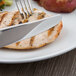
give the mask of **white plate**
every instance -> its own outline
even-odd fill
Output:
[[[69,51],[75,48],[76,48],[76,33],[75,35],[76,31],[76,9],[74,12],[67,14],[62,14],[63,16],[63,24],[64,26],[62,31],[58,38],[52,43],[46,46],[39,49],[31,50],[23,50],[25,51],[19,50],[21,51],[17,50],[12,50],[4,49],[0,49],[0,63],[17,63],[28,62],[37,61],[49,58],[54,57]],[[45,10],[44,9],[33,2],[32,5],[33,3],[33,7],[40,9],[48,13],[52,14],[56,14],[57,13],[49,12]],[[5,9],[9,11],[10,9],[11,11],[11,7],[9,8],[9,7]],[[15,5],[12,6],[12,11],[14,7],[15,9]]]

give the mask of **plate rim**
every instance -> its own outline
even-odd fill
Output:
[[[33,58],[27,59],[23,58],[25,59],[17,60],[0,60],[0,64],[1,63],[13,64],[22,63],[26,63],[35,62],[48,59],[51,58],[58,56],[59,56],[73,50],[74,49],[76,49],[76,45],[74,46],[70,47],[72,48],[67,48],[65,51],[65,49],[62,51],[58,51],[51,55],[52,54],[50,54],[43,56]]]

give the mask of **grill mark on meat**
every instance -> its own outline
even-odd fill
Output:
[[[8,12],[4,12],[0,13],[0,23],[2,21],[5,16]]]
[[[17,42],[16,45],[17,46],[21,43],[19,42]]]
[[[52,29],[51,27],[48,31],[48,35],[49,37],[52,33],[54,29],[54,26]]]
[[[30,46],[32,46],[34,42],[35,36],[33,36],[30,40]]]
[[[39,14],[37,18],[37,19],[41,19],[45,17],[45,13],[43,12]]]

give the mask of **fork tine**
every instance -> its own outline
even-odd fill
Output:
[[[15,0],[16,5],[19,12],[22,18],[24,19],[24,17],[23,12],[22,14],[20,10],[17,2],[19,1],[17,0]]]
[[[31,5],[31,2],[30,1],[32,0],[27,0],[28,6],[30,10],[32,16],[33,12],[32,7]]]
[[[24,13],[24,14],[26,17],[27,19],[27,13],[25,12],[25,8],[24,8],[21,0],[20,1],[20,5],[21,3],[22,10]]]
[[[20,10],[16,1],[16,0],[15,1],[16,5],[18,10],[20,13],[21,14]]]
[[[26,4],[25,0],[23,0],[24,2],[25,8],[29,16],[30,16],[30,14],[26,5]]]

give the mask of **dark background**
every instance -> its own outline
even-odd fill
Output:
[[[42,61],[29,63],[17,64],[0,64],[0,76],[76,76],[76,49],[73,50],[67,53],[57,57],[55,57],[51,59],[44,60]]]

